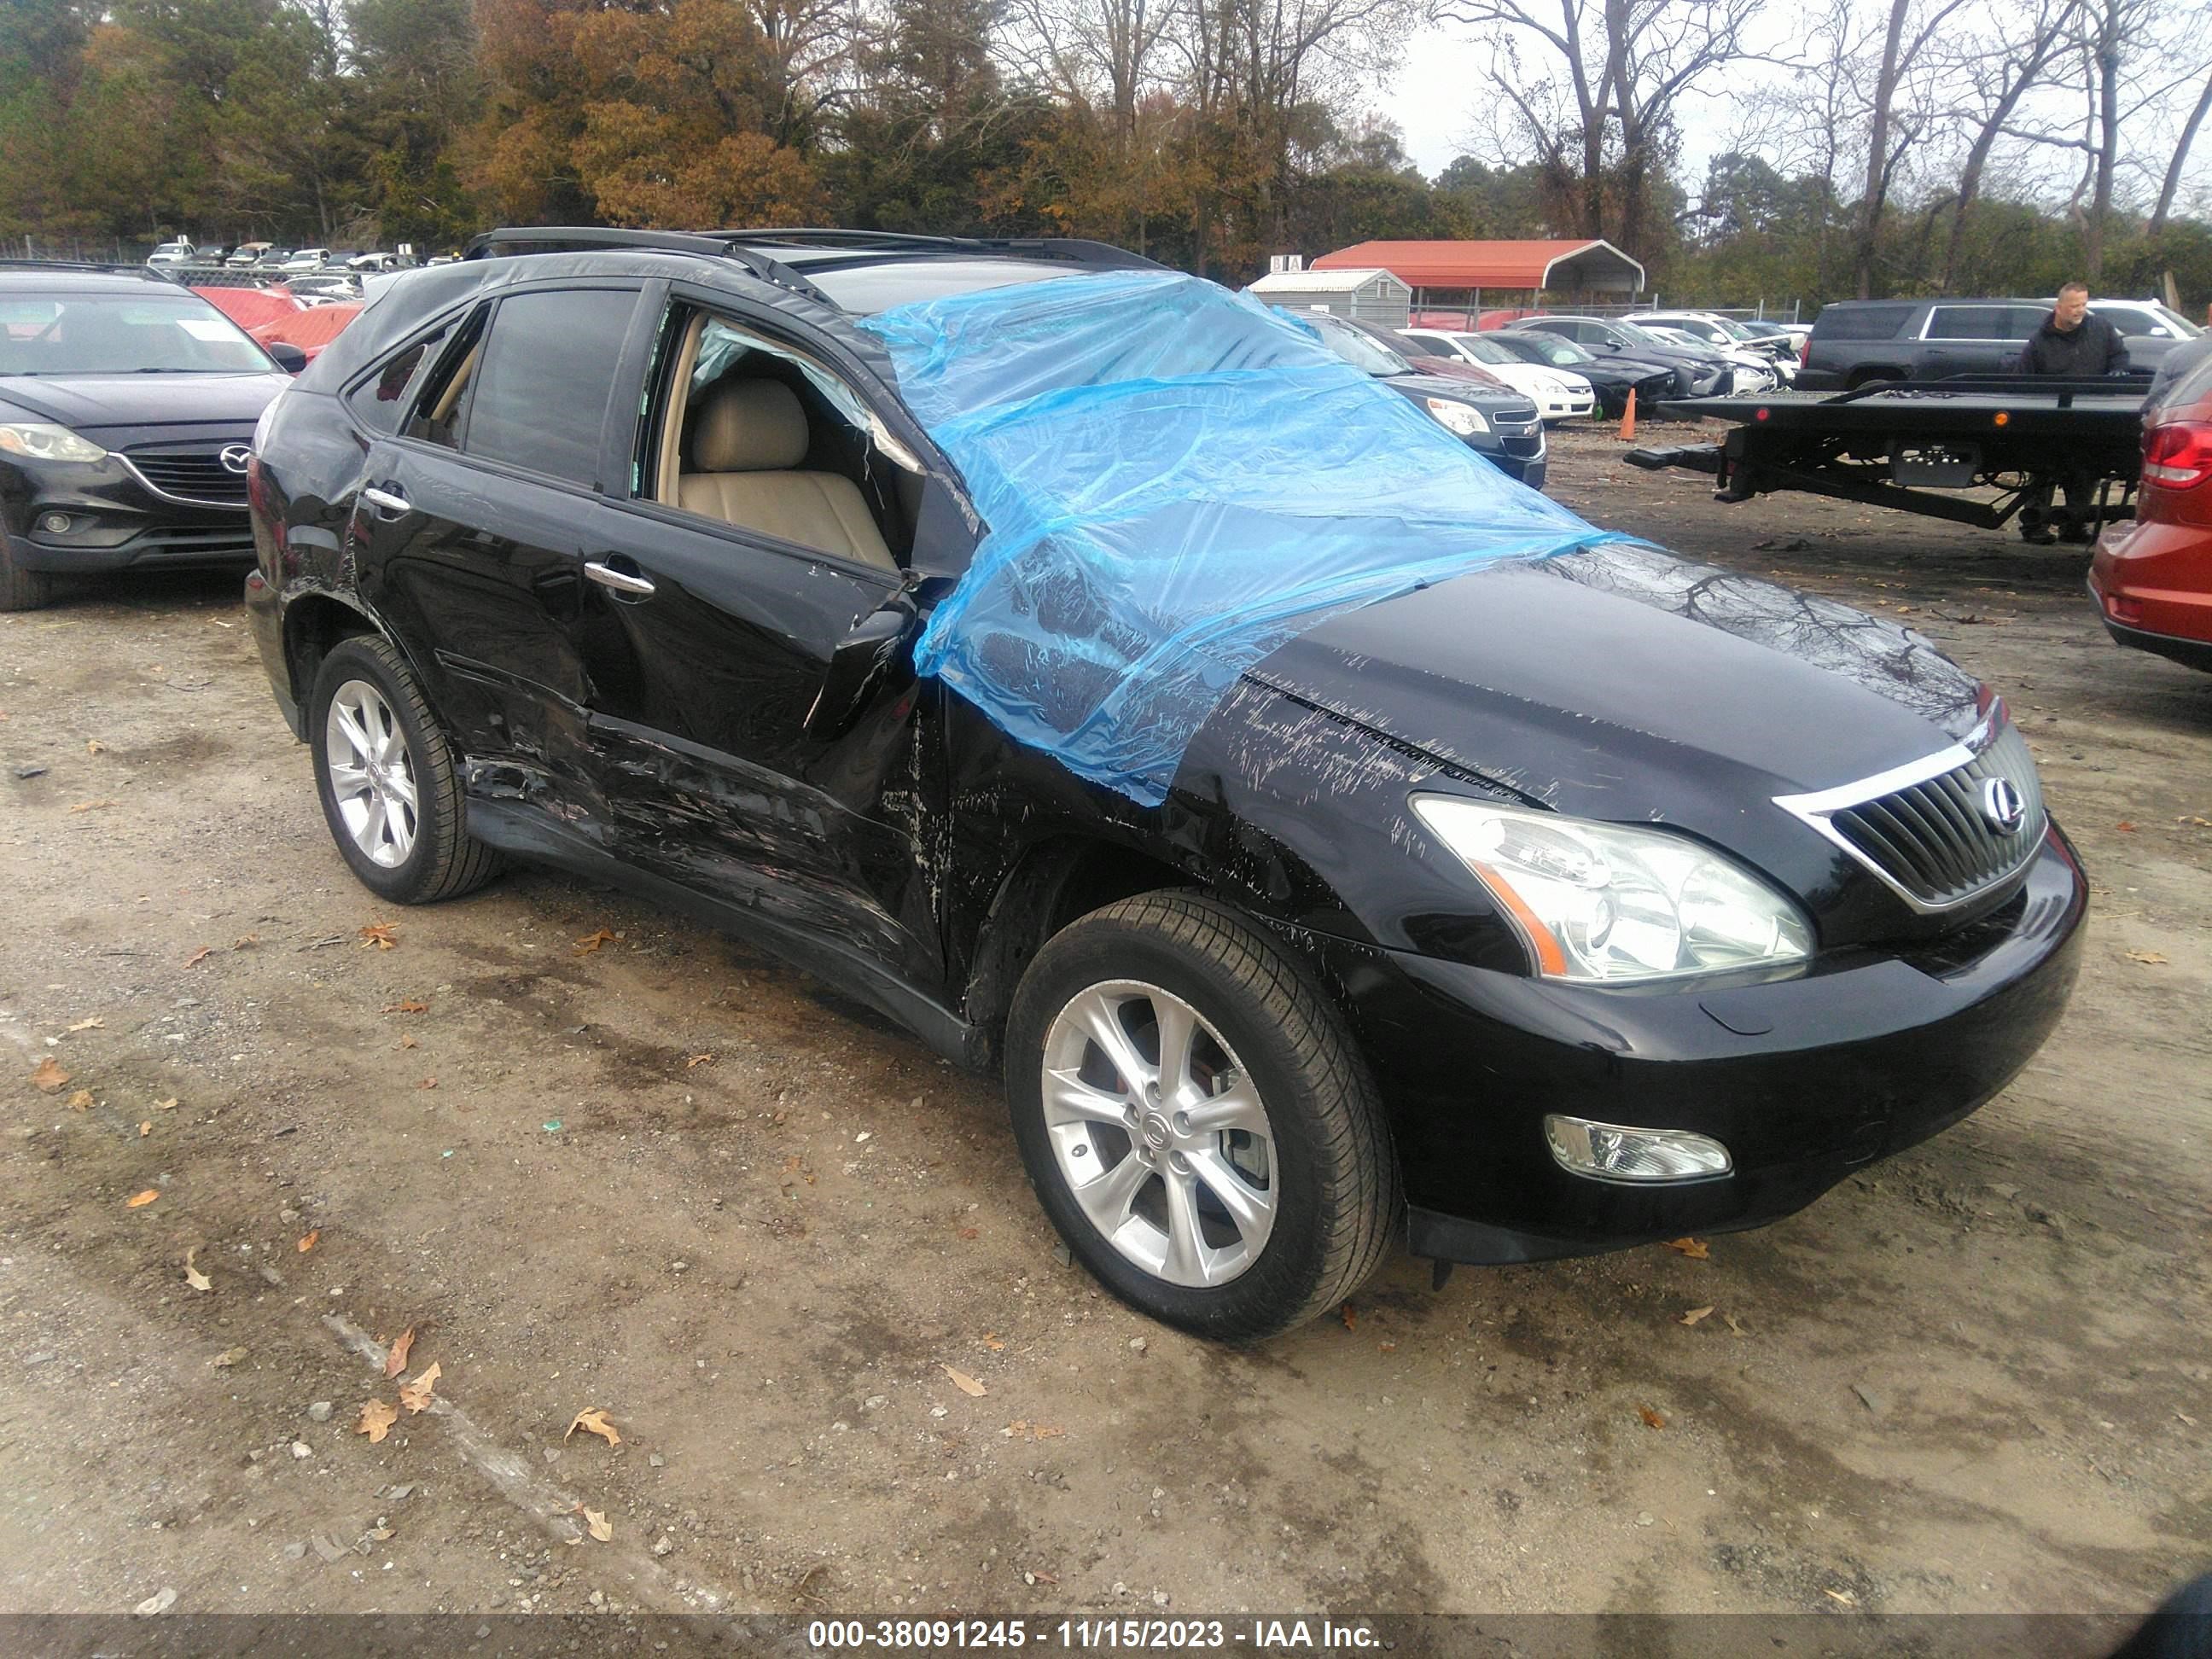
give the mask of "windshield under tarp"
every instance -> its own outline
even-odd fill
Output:
[[[1509,559],[1537,559],[1612,538],[1490,465],[1401,394],[1337,358],[1302,324],[1207,281],[1176,273],[1113,271],[911,303],[860,322],[887,345],[906,403],[963,476],[988,530],[968,572],[934,611],[915,652],[918,672],[941,677],[1011,736],[1147,805],[1163,801],[1189,739],[1243,669],[1326,617]]]

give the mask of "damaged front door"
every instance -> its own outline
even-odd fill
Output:
[[[833,721],[819,710],[824,689],[850,678],[851,650],[838,652],[858,626],[871,638],[879,611],[906,611],[909,580],[890,549],[898,532],[896,498],[861,489],[860,452],[830,426],[836,412],[796,371],[682,309],[673,312],[640,447],[639,485],[621,542],[586,550],[580,647],[586,668],[592,758],[623,856],[648,871],[750,914],[785,951],[838,984],[927,1029],[931,1019],[910,998],[939,1002],[943,975],[938,927],[916,835],[927,793],[912,680],[894,676]]]

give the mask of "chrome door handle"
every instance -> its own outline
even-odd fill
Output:
[[[386,514],[398,515],[411,512],[411,503],[403,495],[375,487],[364,487],[360,493],[362,499]]]
[[[618,593],[638,598],[651,597],[656,591],[655,586],[650,580],[618,570],[604,562],[592,561],[584,564],[585,572],[591,580]]]

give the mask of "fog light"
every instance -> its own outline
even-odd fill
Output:
[[[49,513],[41,517],[39,522],[39,528],[48,534],[59,535],[67,533],[71,525],[71,520],[68,515],[57,513]]]
[[[1604,1180],[1638,1184],[1695,1180],[1728,1173],[1733,1164],[1725,1146],[1710,1138],[1685,1130],[1619,1126],[1559,1115],[1547,1115],[1544,1121],[1547,1142],[1555,1161],[1572,1173]]]

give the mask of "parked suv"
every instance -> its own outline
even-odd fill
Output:
[[[1960,298],[1956,299],[1838,301],[1824,307],[1814,319],[1796,386],[1808,390],[1852,389],[1875,380],[2014,374],[2028,340],[2050,316],[2053,302],[2048,300]],[[2114,323],[2129,350],[2130,371],[2149,372],[2167,349],[2202,331],[2154,302],[2092,300],[2090,308]]]
[[[1548,335],[1571,341],[1601,359],[1637,363],[1658,362],[1674,370],[1673,395],[1682,398],[1725,396],[1736,389],[1736,368],[1726,356],[1706,347],[1668,341],[1636,325],[1604,319],[1540,313],[1515,319],[1504,331]]]
[[[58,575],[107,574],[155,566],[246,567],[253,553],[246,507],[248,441],[261,411],[290,382],[277,360],[203,298],[155,271],[54,264],[0,269],[0,611],[25,611],[48,602]],[[303,365],[296,347],[283,352]]]
[[[764,942],[963,1065],[1001,1073],[1029,1181],[1077,1259],[1133,1306],[1204,1336],[1254,1339],[1339,1304],[1398,1238],[1440,1261],[1518,1262],[1766,1223],[1972,1111],[2024,1066],[2059,1018],[2074,974],[2087,887],[2001,700],[1903,626],[1603,532],[1485,467],[1404,401],[1247,300],[1100,245],[764,231],[705,235],[543,229],[493,234],[468,261],[402,275],[269,410],[256,437],[252,627],[343,861],[386,902],[454,898],[517,856],[584,872]],[[1108,761],[1177,732],[1144,788]],[[1346,586],[1379,556],[1404,558],[1387,594]],[[1255,621],[1272,642],[1255,656],[1230,650]]]

